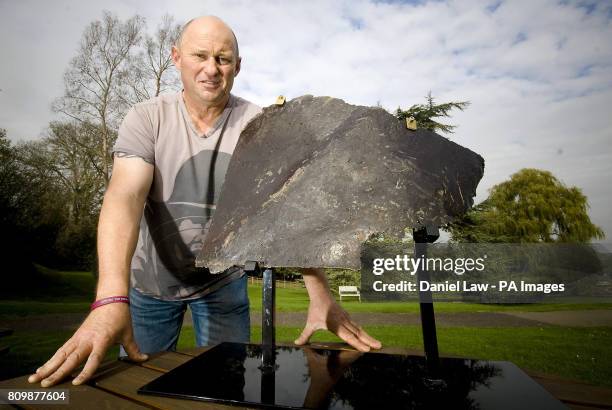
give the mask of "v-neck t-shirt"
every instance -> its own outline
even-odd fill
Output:
[[[261,108],[239,97],[231,95],[223,112],[212,127],[204,134],[198,132],[190,117],[182,97],[182,91],[157,97],[135,105],[128,112],[121,125],[113,151],[137,156],[154,165],[154,176],[141,221],[138,242],[131,264],[131,286],[146,295],[166,300],[180,300],[200,297],[245,274],[239,267],[233,267],[221,273],[195,267],[195,258],[201,250],[203,239],[215,209],[232,154],[242,131],[251,119],[261,112]]]

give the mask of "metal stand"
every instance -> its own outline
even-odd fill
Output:
[[[265,346],[271,346],[273,349],[275,345],[275,282],[273,269],[268,268],[263,271],[263,287],[262,292],[263,296],[262,303],[262,344]]]
[[[274,271],[271,267],[263,271],[262,306],[262,362],[259,368],[262,373],[262,398],[264,402],[274,402],[274,389],[276,364],[275,351],[275,288]],[[424,291],[419,291],[420,312],[425,352],[428,371],[431,376],[429,383],[434,386],[444,382],[438,378],[440,365],[432,294],[430,290]],[[427,246],[439,238],[439,230],[437,226],[429,225],[413,229],[413,236],[415,243],[415,258],[427,258]],[[417,282],[425,281],[430,282],[430,275],[425,266],[420,265],[417,274]],[[261,271],[258,262],[248,261],[245,265],[245,271],[251,271],[257,274]]]
[[[278,367],[276,363],[275,350],[275,285],[274,272],[272,268],[266,268],[263,273],[262,304],[262,361],[259,368],[262,373],[261,394],[262,403],[275,404],[275,373]],[[248,261],[245,265],[245,271],[251,271],[258,274],[261,270],[257,262]]]
[[[425,355],[429,372],[435,378],[439,373],[439,367],[440,365],[435,320],[435,315],[431,290],[423,291],[419,290],[420,311],[423,337],[424,341]],[[421,258],[425,261],[427,257],[427,249],[428,243],[432,243],[439,238],[439,230],[437,226],[429,225],[413,229],[413,236],[415,243],[415,253],[414,258]],[[417,280],[420,285],[421,281],[430,281],[430,275],[426,268],[421,265],[417,272]],[[431,379],[432,382],[436,379]]]

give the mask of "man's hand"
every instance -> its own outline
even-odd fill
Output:
[[[314,332],[323,329],[331,331],[353,347],[363,352],[367,352],[372,348],[381,349],[381,342],[373,338],[362,328],[351,320],[349,314],[341,307],[338,304],[332,296],[324,273],[322,269],[304,269],[302,273],[309,294],[310,300],[306,325],[300,336],[295,340],[294,344],[301,345],[307,343]]]
[[[130,359],[136,361],[148,360],[148,356],[140,352],[134,340],[129,309],[129,305],[122,303],[112,303],[100,307],[92,311],[72,337],[57,351],[53,357],[28,378],[29,383],[36,383],[41,381],[41,387],[50,387],[60,382],[87,358],[85,366],[78,376],[72,381],[74,385],[82,384],[94,374],[109,348],[116,343],[122,344]]]

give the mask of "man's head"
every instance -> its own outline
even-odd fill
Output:
[[[194,18],[185,25],[172,50],[172,58],[180,74],[186,96],[190,101],[207,106],[222,106],[226,103],[233,85],[234,78],[240,70],[240,60],[237,41],[232,30],[219,18],[212,16]]]

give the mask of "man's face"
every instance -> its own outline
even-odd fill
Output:
[[[195,21],[185,31],[179,48],[174,47],[172,53],[174,62],[181,75],[184,90],[190,100],[205,106],[217,106],[225,104],[233,85],[234,78],[240,70],[240,59],[236,54],[234,38],[232,32],[224,25],[212,23],[203,23]]]

